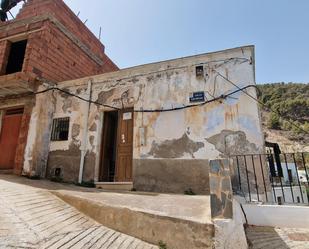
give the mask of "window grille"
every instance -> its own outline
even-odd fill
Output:
[[[58,118],[53,120],[52,128],[51,141],[64,141],[68,140],[69,128],[70,118],[66,117],[68,118]]]

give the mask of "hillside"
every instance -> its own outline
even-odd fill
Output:
[[[259,100],[266,106],[261,106],[262,114],[262,122],[267,141],[279,143],[283,151],[287,152],[298,151],[309,151],[309,84],[281,83],[275,83],[271,84],[258,85],[259,93]],[[272,113],[270,109],[277,111]]]

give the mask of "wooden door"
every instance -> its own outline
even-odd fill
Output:
[[[132,177],[133,143],[133,114],[134,114],[132,109],[126,109],[128,110],[119,111],[118,125],[117,148],[116,171],[116,182],[132,182]]]
[[[0,170],[6,170],[13,169],[17,146],[18,146],[18,141],[21,124],[22,118],[22,113],[11,112],[13,113],[11,115],[9,111],[7,111],[3,118],[0,136]]]

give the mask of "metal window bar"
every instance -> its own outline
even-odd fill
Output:
[[[51,141],[64,141],[68,139],[69,127],[70,118],[66,117],[68,118],[58,118],[53,120],[52,128]]]

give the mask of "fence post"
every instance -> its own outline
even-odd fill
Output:
[[[210,160],[210,171],[209,180],[210,184],[211,204],[211,212],[212,218],[220,218],[233,219],[233,194],[231,181],[229,159],[222,159],[220,160]]]

